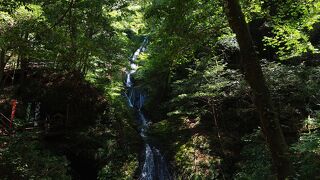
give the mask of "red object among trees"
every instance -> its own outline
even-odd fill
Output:
[[[11,130],[13,122],[15,115],[16,111],[17,101],[18,100],[14,99],[11,101],[12,108],[10,122],[10,126],[9,126]]]

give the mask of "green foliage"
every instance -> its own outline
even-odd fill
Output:
[[[220,165],[221,161],[220,157],[216,157],[209,153],[211,152],[208,140],[209,141],[207,137],[199,135],[195,135],[190,138],[190,140],[181,146],[179,148],[176,153],[175,158],[175,163],[178,168],[177,170],[179,174],[178,179],[216,179],[219,175],[219,171],[218,166]]]
[[[108,115],[111,121],[112,126],[105,129],[104,132],[106,132],[107,138],[104,134],[104,141],[103,146],[98,153],[100,158],[105,160],[103,167],[99,170],[98,179],[131,179],[135,174],[138,167],[138,156],[139,148],[141,145],[141,140],[138,134],[133,127],[134,122],[133,121],[134,117],[131,116],[127,109],[127,105],[123,103],[126,101],[124,98],[122,101],[114,101]]]
[[[297,170],[298,177],[301,179],[306,179],[319,178],[318,172],[320,171],[320,134],[319,130],[320,126],[320,115],[318,111],[316,111],[310,116],[305,120],[304,125],[302,130],[303,132],[300,137],[298,142],[297,142],[291,146],[291,150],[296,154],[294,159]]]
[[[264,65],[264,70],[272,95],[275,103],[279,108],[280,112],[280,116],[287,114],[286,119],[290,117],[291,115],[296,113],[297,109],[304,109],[308,111],[312,109],[317,109],[319,106],[320,92],[317,90],[320,88],[319,84],[320,82],[319,75],[320,71],[319,67],[309,67],[302,64],[297,66],[288,66],[275,63],[268,63]],[[300,115],[302,112],[298,112]],[[291,110],[289,109],[291,105]],[[295,107],[296,109],[292,109]]]
[[[264,2],[265,1],[257,0],[242,0],[241,3],[243,12],[245,15],[247,22],[249,22],[255,19],[256,18],[260,18],[264,16],[266,16],[267,13],[263,6]]]
[[[88,154],[94,157],[94,159],[99,165],[98,173],[97,175],[98,179],[133,179],[138,168],[138,154],[142,144],[139,135],[133,127],[133,119],[130,115],[125,104],[124,105],[125,100],[120,101],[114,101],[109,111],[104,115],[109,118],[108,122],[102,122],[82,133],[78,138],[79,143],[82,142],[82,148],[78,150],[79,152],[84,151]],[[91,142],[95,145],[90,145]]]
[[[317,0],[308,0],[304,4],[294,0],[284,1],[279,3],[272,0],[268,0],[261,6],[267,8],[267,17],[273,29],[272,36],[266,37],[265,36],[264,41],[266,46],[271,46],[277,49],[277,54],[280,59],[286,59],[294,56],[298,56],[307,52],[314,52],[318,50],[313,47],[310,42],[307,32],[313,28],[313,24],[319,21],[320,13],[319,15],[320,2]]]
[[[212,141],[211,135],[204,135],[199,133],[195,133],[190,129],[189,124],[187,119],[177,119],[171,118],[167,120],[163,120],[152,124],[148,133],[151,138],[155,138],[154,143],[158,144],[161,148],[166,156],[173,166],[174,171],[176,179],[214,179],[222,176],[221,168],[222,158],[214,152],[217,148]],[[198,127],[192,127],[195,129]],[[211,145],[214,144],[214,147]]]
[[[173,83],[172,88],[172,95],[171,106],[174,111],[169,113],[169,115],[188,116],[192,118],[200,117],[208,113],[214,113],[211,108],[216,104],[220,103],[220,101],[228,96],[233,96],[240,93],[240,86],[241,84],[237,78],[241,76],[235,71],[226,70],[224,65],[222,65],[218,62],[208,62],[204,63],[204,60],[200,61],[197,61],[193,69],[190,68],[188,73],[187,78],[179,80]]]
[[[146,13],[147,27],[150,32],[150,43],[148,46],[148,60],[144,63],[142,68],[138,71],[137,80],[143,79],[144,85],[148,90],[149,98],[147,103],[147,107],[159,107],[159,103],[152,102],[163,102],[170,95],[171,83],[176,80],[176,72],[185,72],[185,68],[189,68],[188,65],[193,64],[197,58],[194,57],[206,55],[206,60],[211,59],[212,47],[215,42],[214,40],[224,33],[229,33],[230,31],[227,27],[227,23],[226,19],[223,15],[223,9],[220,3],[216,2],[196,1],[192,1],[184,2],[176,0],[165,0],[161,1],[153,1],[146,9]],[[165,114],[161,108],[154,108],[149,111],[157,109],[159,114]],[[187,73],[180,73],[185,75]]]
[[[99,176],[99,180],[109,179],[112,180],[123,179],[128,180],[133,178],[138,167],[138,161],[136,157],[131,157],[129,156],[125,162],[122,162],[122,164],[120,164],[116,162],[110,162],[101,169],[98,176]],[[118,155],[117,159],[120,158]]]
[[[37,141],[37,138],[40,138],[31,133],[18,134],[18,137],[8,138],[1,137],[1,144],[6,146],[7,148],[1,149],[0,156],[1,161],[0,166],[1,171],[0,176],[5,179],[63,179],[63,180],[72,178],[67,174],[68,168],[69,163],[64,156],[58,156],[47,150]]]
[[[116,68],[125,62],[126,55],[125,46],[127,42],[123,40],[122,30],[114,28],[111,24],[111,20],[116,24],[116,20],[108,14],[118,7],[128,2],[123,0],[122,3],[101,1],[61,1],[47,2],[39,0],[40,1],[29,1],[22,3],[12,3],[9,10],[0,11],[1,18],[0,23],[1,38],[0,39],[0,48],[8,54],[10,53],[9,61],[18,61],[34,62],[38,61],[45,62],[46,66],[58,68],[66,68],[69,70],[76,70],[87,73],[90,68],[93,68],[92,64],[97,62],[103,65],[107,71],[111,71],[110,68]],[[0,8],[2,7],[9,6],[9,4],[0,4]]]
[[[135,118],[132,111],[128,107],[126,98],[123,96],[124,88],[121,72],[111,71],[106,70],[98,64],[96,64],[96,69],[94,69],[87,75],[87,79],[100,89],[103,91],[109,102],[109,107],[104,115],[108,120],[108,121],[97,127],[91,131],[96,137],[102,140],[102,147],[99,148],[96,155],[102,162],[103,166],[99,170],[98,179],[131,179],[137,174],[135,174],[138,168],[139,163],[138,158],[139,147],[142,146],[140,137],[135,128]]]
[[[111,25],[118,31],[124,31],[129,30],[136,34],[140,34],[144,29],[145,27],[143,15],[142,6],[140,2],[133,2],[129,4],[124,8],[118,9],[117,9],[110,12],[108,14],[113,22]]]
[[[320,124],[319,117],[319,113],[316,111],[310,116],[306,119],[302,127],[300,136],[299,141],[291,145],[290,148],[292,155],[292,160],[294,164],[296,171],[296,175],[298,179],[313,179],[318,177],[319,168],[320,162],[320,135],[318,129]],[[269,179],[274,176],[271,170],[271,158],[266,146],[263,141],[261,132],[262,131],[258,130],[242,138],[244,145],[241,154],[243,160],[238,163],[239,168],[235,175],[235,179]]]
[[[129,58],[136,49],[143,34],[148,36],[150,41],[147,50],[138,59],[139,68],[134,80],[149,93],[145,110],[156,120],[163,120],[151,126],[150,133],[165,150],[177,172],[177,179],[210,179],[221,178],[224,170],[219,169],[227,158],[223,148],[228,143],[224,138],[221,147],[215,147],[217,135],[208,133],[223,130],[225,134],[240,136],[257,127],[257,118],[250,99],[250,92],[238,70],[230,69],[235,62],[227,63],[233,52],[238,52],[239,48],[224,16],[222,1],[191,0],[187,1],[175,0],[150,0],[94,1],[90,0],[72,1],[58,0],[54,1],[36,0],[20,1],[9,0],[0,2],[0,50],[5,56],[0,63],[2,71],[7,63],[19,65],[23,70],[25,62],[35,66],[37,62],[44,62],[45,66],[67,71],[77,70],[84,74],[87,80],[103,91],[108,100],[109,106],[102,115],[104,120],[80,135],[79,142],[90,142],[99,147],[90,149],[90,153],[103,165],[99,172],[99,179],[133,179],[138,168],[138,154],[141,141],[138,134],[134,129],[136,125],[132,113],[128,108],[122,93],[124,92],[123,79]],[[286,129],[298,131],[301,127],[301,119],[306,119],[299,141],[291,146],[300,179],[311,179],[316,177],[319,170],[319,117],[316,111],[319,107],[320,68],[300,65],[294,67],[272,63],[263,63],[263,68],[279,118]],[[310,42],[309,33],[319,20],[320,0],[288,1],[266,0],[241,0],[247,22],[263,19],[264,27],[272,29],[259,45],[274,48],[280,60],[303,54],[311,54],[318,51]],[[4,143],[9,143],[1,153],[1,166],[7,166],[8,180],[13,177],[34,179],[51,178],[68,179],[66,159],[45,150],[37,140],[26,141],[21,134],[11,142],[5,138]],[[272,178],[270,156],[265,145],[260,138],[261,133],[257,131],[242,138],[244,145],[235,175],[235,179],[265,179]],[[24,125],[23,120],[17,119],[17,127]],[[235,132],[234,127],[246,127]],[[232,177],[233,168],[226,177]],[[222,122],[222,127],[218,126],[217,119]],[[219,156],[216,151],[223,151]]]
[[[238,170],[235,174],[235,179],[243,180],[258,179],[273,179],[275,178],[271,171],[271,160],[270,153],[266,145],[261,139],[262,133],[261,135],[261,130],[257,130],[251,134],[248,135],[243,137],[242,139],[245,143],[241,153],[241,158],[242,156],[243,161],[241,161],[237,164],[238,168]]]
[[[281,58],[279,59],[284,59],[297,56],[304,54],[308,52],[313,52],[316,50],[309,41],[308,35],[303,32],[298,28],[295,26],[285,25],[281,25],[279,26],[274,26],[273,35],[275,36],[269,37],[265,37],[264,40],[266,46],[270,46],[278,49],[277,55]]]

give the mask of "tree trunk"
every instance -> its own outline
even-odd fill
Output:
[[[252,38],[250,33],[238,0],[225,0],[225,11],[231,28],[235,33],[240,47],[241,57],[242,58],[241,63],[244,71],[244,75],[246,80],[250,86],[253,92],[254,100],[255,105],[259,113],[262,129],[269,148],[271,152],[274,168],[276,170],[278,179],[280,180],[284,179],[289,176],[293,174],[293,167],[289,159],[289,154],[288,147],[285,141],[283,133],[281,129],[277,115],[272,104],[270,94],[264,78],[263,73],[261,67],[259,63],[258,57],[253,45]]]
[[[71,43],[70,48],[70,57],[69,57],[71,62],[70,62],[69,66],[71,65],[72,68],[76,68],[74,67],[77,63],[77,41],[76,43],[77,35],[77,22],[75,11],[76,13],[75,4],[76,2],[73,0],[72,3],[71,8],[69,12],[69,34]]]
[[[0,87],[3,83],[4,74],[4,70],[6,63],[6,58],[5,60],[6,51],[4,49],[0,49]]]
[[[22,47],[20,47],[19,50],[20,66],[21,70],[20,79],[19,79],[21,84],[24,84],[27,74],[29,66],[29,59],[27,53],[23,51]],[[25,42],[28,42],[29,34],[27,31],[26,33],[22,35],[22,39],[23,38]]]

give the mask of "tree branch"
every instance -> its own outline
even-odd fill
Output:
[[[62,22],[63,22],[64,19],[67,15],[72,9],[75,3],[75,0],[71,0],[69,4],[68,8],[64,13],[61,17],[60,15],[60,18],[48,29],[51,30],[56,26],[60,24]]]

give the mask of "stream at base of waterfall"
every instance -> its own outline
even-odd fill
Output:
[[[146,119],[144,114],[142,110],[143,104],[144,106],[145,95],[142,90],[140,90],[134,86],[134,84],[132,81],[132,76],[136,71],[138,67],[135,63],[141,52],[143,52],[146,50],[146,46],[148,42],[148,38],[144,38],[144,40],[140,47],[136,51],[133,55],[130,60],[130,69],[126,71],[126,79],[125,83],[127,91],[125,94],[128,100],[128,105],[135,110],[137,114],[138,118],[137,118],[139,126],[140,136],[143,138],[145,147],[144,152],[144,160],[139,179],[142,180],[172,180],[171,176],[169,172],[167,164],[164,158],[158,149],[147,142],[147,136],[146,132],[150,123],[152,123],[147,119]]]

